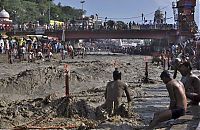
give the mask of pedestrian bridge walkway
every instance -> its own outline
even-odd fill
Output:
[[[57,37],[58,39],[62,39],[63,36],[63,34],[66,40],[69,39],[161,39],[171,37],[175,37],[177,34],[177,30],[173,29],[169,30],[157,30],[153,29],[143,30],[137,30],[132,29],[128,30],[64,30],[66,31],[60,30],[47,30],[41,34],[51,37]],[[34,31],[20,31],[18,32],[8,32],[7,35],[19,36],[34,35],[38,34]]]

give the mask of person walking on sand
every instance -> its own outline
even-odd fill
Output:
[[[172,119],[176,119],[180,117],[181,116],[185,115],[185,114],[187,107],[187,99],[185,93],[185,89],[183,83],[172,78],[169,72],[170,71],[165,70],[161,73],[160,77],[162,81],[166,84],[166,87],[168,91],[170,99],[170,104],[169,109],[163,111],[157,112],[154,115],[153,120],[152,120],[147,128],[147,130],[152,130],[158,123]]]

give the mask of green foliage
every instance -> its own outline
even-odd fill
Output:
[[[0,7],[1,11],[3,8],[7,11],[8,11],[12,20],[16,23],[21,24],[30,22],[35,23],[39,20],[40,24],[49,23],[49,6],[50,8],[50,19],[53,20],[65,21],[75,19],[81,17],[82,14],[86,12],[84,11],[83,13],[81,9],[76,9],[69,6],[63,6],[59,3],[58,5],[54,4],[52,0],[0,0]]]
[[[109,20],[108,19],[107,24],[110,29],[114,27],[115,22],[113,20]]]
[[[116,21],[116,25],[118,29],[123,29],[127,28],[127,24],[122,21]]]

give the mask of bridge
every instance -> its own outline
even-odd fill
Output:
[[[194,9],[196,5],[196,0],[180,0],[174,3],[173,5],[173,9],[177,9],[178,13],[178,17],[175,21],[178,23],[176,29],[174,27],[172,24],[165,24],[167,23],[162,21],[166,20],[166,19],[158,17],[159,18],[155,17],[156,19],[153,24],[144,24],[144,23],[140,25],[136,24],[132,25],[126,29],[122,28],[113,21],[113,25],[111,25],[106,22],[103,28],[98,27],[98,29],[95,29],[95,25],[93,22],[93,25],[89,27],[86,23],[90,21],[81,21],[82,23],[81,24],[77,22],[72,24],[67,24],[64,26],[60,28],[60,30],[56,29],[56,26],[48,30],[46,28],[42,34],[51,37],[55,37],[61,40],[62,39],[68,40],[79,39],[168,39],[168,41],[176,41],[178,40],[192,38],[198,28],[194,20]],[[32,30],[32,31],[23,30],[23,31],[8,32],[7,34],[11,36],[19,36],[32,35],[39,34]],[[154,14],[158,13],[158,16],[163,15],[158,9]]]
[[[65,34],[66,38],[69,39],[104,39],[163,39],[171,37],[175,37],[177,32],[176,30],[104,30],[92,31],[84,30],[82,31],[66,31]]]
[[[56,30],[50,31],[46,30],[43,35],[45,35],[51,37],[55,37],[61,40],[63,35],[65,35],[65,40],[84,39],[167,39],[170,41],[175,41],[180,34],[179,34],[178,30],[174,29],[164,30],[166,29],[148,29],[138,30],[132,29],[129,29],[125,30],[65,30],[63,34],[63,30]],[[19,31],[17,32],[8,32],[7,34],[12,36],[13,35],[18,36],[35,35],[37,34],[33,31]],[[181,36],[185,36],[190,37],[192,36],[192,34],[187,32],[183,33],[182,31]]]
[[[126,27],[122,26],[118,23],[114,21],[106,22],[101,21],[101,24],[95,24],[95,22],[89,25],[90,19],[86,20],[77,21],[73,23],[67,23],[59,28],[55,25],[51,28],[46,28],[39,33],[36,32],[37,28],[32,28],[25,30],[17,30],[6,33],[10,36],[24,36],[29,35],[42,34],[51,37],[55,37],[59,39],[71,40],[76,39],[166,39],[171,42],[179,42],[184,39],[188,39],[193,37],[195,32],[198,28],[194,20],[194,9],[196,5],[196,0],[179,0],[173,4],[173,10],[177,9],[178,13],[178,17],[175,21],[177,26],[176,27],[172,24],[167,24],[164,17],[155,17],[158,16],[164,16],[160,10],[155,11],[154,23],[146,24],[145,23],[141,24],[136,24],[126,25]]]

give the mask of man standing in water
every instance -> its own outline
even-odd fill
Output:
[[[158,112],[154,114],[154,117],[152,121],[148,127],[147,130],[150,130],[154,128],[158,123],[172,119],[176,119],[180,117],[181,116],[185,115],[185,112],[187,108],[187,99],[185,94],[185,90],[183,84],[181,82],[174,79],[173,80],[169,72],[169,71],[164,70],[161,74],[160,77],[166,85],[166,87],[168,91],[170,99],[170,105],[168,110],[163,110],[165,111]]]
[[[125,90],[125,92],[127,97],[128,103],[130,106],[131,98],[129,93],[128,86],[126,84],[121,81],[121,72],[119,72],[117,68],[116,68],[114,72],[113,73],[113,81],[108,82],[106,87],[105,98],[106,100],[104,105],[103,106],[107,111],[109,115],[112,115],[119,114],[119,113],[121,106],[120,108],[122,97],[122,96]]]
[[[181,64],[180,64],[178,68],[178,69],[181,74],[181,75],[185,77],[184,80],[181,81],[183,82],[186,92],[186,97],[191,100],[190,104],[193,105],[199,105],[200,99],[200,80],[197,76],[192,73],[192,68],[190,63],[189,62],[185,62]]]

